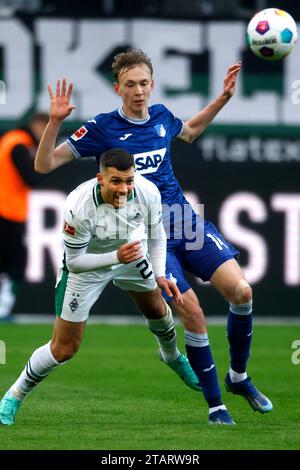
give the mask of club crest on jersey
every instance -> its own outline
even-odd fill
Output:
[[[161,124],[157,124],[159,125],[155,125],[154,127],[158,135],[158,136],[163,137],[165,137],[166,133],[166,131],[163,125]]]
[[[66,233],[73,236],[75,235],[75,228],[70,225],[66,222],[64,222],[64,229],[63,229],[65,233]]]
[[[84,137],[88,131],[86,127],[85,126],[81,126],[76,132],[71,135],[71,138],[75,141],[77,141]]]
[[[143,219],[142,214],[138,213],[136,213],[136,215],[134,217],[133,221],[137,223],[140,223],[142,220]]]
[[[135,206],[133,208],[129,208],[128,210],[127,219],[128,222],[134,222],[135,224],[139,224],[141,223],[143,219],[143,215],[139,209]]]
[[[156,172],[163,161],[166,153],[167,148],[158,149],[153,151],[145,152],[134,155],[136,170],[142,174],[152,173]]]

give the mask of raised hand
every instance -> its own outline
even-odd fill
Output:
[[[48,90],[50,98],[50,119],[55,120],[61,121],[71,114],[71,112],[77,107],[69,103],[70,102],[73,90],[73,85],[74,84],[70,83],[67,91],[67,84],[66,79],[62,79],[62,87],[60,81],[61,80],[57,80],[56,87],[56,94],[55,96],[51,88],[48,84]]]
[[[232,66],[228,69],[227,74],[224,80],[223,92],[230,98],[232,97],[235,91],[236,81],[237,79],[237,75],[241,68],[241,62],[238,62]]]

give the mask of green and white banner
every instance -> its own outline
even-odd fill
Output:
[[[70,127],[72,121],[80,122],[100,112],[106,112],[118,106],[119,101],[113,90],[110,64],[115,53],[129,46],[144,49],[152,59],[154,67],[155,88],[152,97],[152,102],[164,102],[179,118],[186,119],[193,115],[221,92],[226,71],[229,66],[241,59],[243,63],[234,99],[222,111],[214,123],[229,126],[233,125],[270,126],[298,126],[300,122],[300,46],[296,47],[292,54],[280,63],[270,63],[257,58],[248,50],[245,37],[246,23],[242,21],[229,22],[219,21],[211,22],[138,19],[97,19],[49,18],[37,17],[30,20],[21,18],[5,19],[0,21],[0,59],[1,79],[6,83],[6,104],[0,105],[0,124],[3,128],[24,117],[34,109],[47,110],[49,101],[47,90],[48,83],[54,85],[58,78],[67,77],[75,86],[74,103],[77,107],[69,121]]]
[[[99,113],[109,111],[119,106],[120,101],[113,91],[111,65],[114,55],[128,47],[142,48],[153,60],[155,85],[151,103],[162,102],[183,120],[190,118],[221,93],[227,68],[239,60],[243,62],[235,95],[199,140],[192,145],[176,142],[173,147],[173,169],[188,197],[205,205],[205,214],[241,252],[240,262],[250,282],[255,288],[257,315],[297,315],[300,279],[300,193],[299,172],[300,150],[300,46],[296,46],[292,54],[282,61],[271,63],[255,57],[246,46],[246,22],[121,19],[103,19],[19,17],[0,20],[0,131],[11,129],[36,110],[49,110],[48,84],[55,85],[57,79],[66,78],[74,83],[74,102],[76,109],[66,121],[63,132],[68,133],[77,129],[82,122]],[[96,175],[96,164],[90,162],[76,162],[59,169],[46,178],[42,188],[32,193],[30,215],[27,228],[28,262],[26,276],[27,285],[18,299],[15,311],[32,313],[53,312],[55,273],[62,255],[62,209],[66,194],[83,181]],[[133,310],[130,302],[110,287],[104,293],[97,312],[127,314]],[[192,277],[188,277],[208,312],[219,315],[226,313],[223,300]]]

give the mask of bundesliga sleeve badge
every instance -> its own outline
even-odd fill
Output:
[[[64,222],[64,227],[63,231],[69,235],[74,236],[75,234],[75,228],[70,225],[66,222]]]
[[[84,137],[88,131],[86,127],[85,126],[81,126],[76,132],[71,135],[71,138],[75,141],[77,141]]]

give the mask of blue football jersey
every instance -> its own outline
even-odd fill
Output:
[[[163,218],[168,240],[167,273],[173,273],[182,294],[191,287],[185,278],[182,266],[189,271],[205,280],[209,280],[212,274],[223,262],[236,256],[238,252],[227,242],[223,238],[211,224],[203,222],[194,212],[185,198],[173,171],[170,154],[171,140],[181,133],[183,125],[182,121],[177,118],[163,105],[159,104],[149,107],[147,117],[143,120],[126,117],[121,108],[112,112],[100,114],[88,121],[65,141],[76,158],[89,157],[95,157],[98,161],[102,153],[113,148],[121,148],[134,155],[136,170],[156,185],[160,191],[163,207]],[[187,249],[186,240],[190,243],[195,235],[203,232],[203,245]]]
[[[121,109],[108,113],[103,113],[88,121],[72,135],[68,138],[66,142],[76,158],[89,157],[94,156],[99,162],[99,157],[103,152],[113,148],[121,148],[134,155],[136,170],[156,185],[160,191],[163,204],[171,205],[176,203],[181,205],[187,203],[173,171],[170,155],[171,140],[180,134],[183,126],[182,121],[175,117],[164,105],[156,104],[148,108],[149,116],[143,120],[126,117]]]

